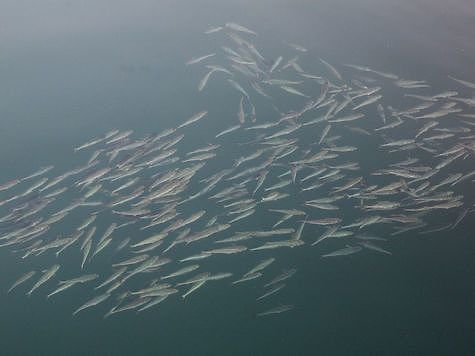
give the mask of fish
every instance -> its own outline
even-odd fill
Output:
[[[232,224],[238,221],[246,218],[254,214],[257,211],[254,209],[250,209],[237,216],[229,221],[230,224]]]
[[[215,138],[217,138],[235,131],[241,128],[241,125],[234,125],[222,131],[215,136]]]
[[[142,255],[135,256],[123,261],[112,264],[112,267],[120,267],[134,265],[143,262],[149,258],[150,256],[146,254],[142,254]]]
[[[103,302],[108,299],[111,295],[110,293],[105,293],[94,297],[81,306],[73,312],[73,316],[86,309],[97,305]]]
[[[331,128],[332,127],[331,124],[328,124],[323,130],[321,134],[320,138],[318,142],[318,144],[322,144],[323,143]],[[325,152],[324,150],[323,152]]]
[[[469,209],[465,208],[467,209],[463,209],[459,215],[454,222],[450,229],[452,230],[453,229],[458,226],[461,222],[466,216],[469,212]]]
[[[221,272],[223,273],[218,273],[210,275],[206,278],[206,281],[212,281],[219,280],[231,277],[233,274],[229,272]]]
[[[217,72],[217,69],[214,69],[214,68],[207,72],[207,73],[200,81],[198,86],[198,90],[201,92],[206,86],[210,78],[213,73]]]
[[[277,284],[273,286],[266,292],[260,296],[256,299],[258,301],[268,297],[276,293],[282,289],[286,286],[285,284],[281,283],[282,284]]]
[[[271,73],[279,66],[283,59],[283,57],[282,56],[278,56],[274,62],[273,63],[269,70],[270,74]]]
[[[260,272],[255,272],[253,273],[244,275],[243,277],[239,279],[232,282],[232,284],[236,284],[245,282],[256,279],[262,276],[263,274]]]
[[[57,272],[60,268],[60,264],[56,264],[52,266],[47,270],[44,273],[40,278],[33,286],[27,294],[29,296],[31,296],[34,291],[42,285],[51,279]]]
[[[97,289],[96,290],[101,288],[111,283],[116,280],[122,275],[124,274],[127,269],[127,267],[122,267],[117,270],[108,278],[100,284],[93,289]]]
[[[75,283],[66,283],[59,286],[59,287],[52,292],[47,295],[47,299],[48,299],[52,296],[61,292],[75,285]]]
[[[319,57],[320,62],[329,70],[329,72],[333,74],[339,81],[343,81],[343,77],[342,76],[335,67],[331,65],[331,64],[320,58]]]
[[[363,107],[373,104],[380,100],[382,97],[382,95],[376,95],[371,97],[370,97],[364,101],[357,105],[353,107],[353,110],[357,110],[362,108]]]
[[[20,181],[23,181],[40,176],[52,170],[55,167],[52,165],[48,165],[50,166],[41,167],[40,169],[33,173],[27,176],[20,179]]]
[[[438,122],[434,121],[430,121],[422,127],[421,128],[417,133],[415,136],[415,138],[417,138],[432,128],[433,128],[439,124]]]
[[[221,248],[217,248],[203,251],[203,253],[208,254],[233,254],[242,252],[247,250],[247,247],[245,246],[239,246],[235,245],[237,246],[233,246]]]
[[[211,256],[213,254],[207,253],[201,252],[201,253],[184,258],[179,260],[179,262],[185,262],[199,260],[207,258]]]
[[[97,245],[96,244],[96,248],[91,257],[91,258],[98,254],[101,251],[107,246],[109,245],[112,240],[111,238],[106,238],[105,240],[99,241]]]
[[[248,99],[246,100],[250,100],[250,97],[248,93],[243,89],[241,85],[240,85],[235,81],[231,79],[227,79],[227,80],[231,85],[231,86],[242,94]]]
[[[174,278],[191,272],[194,271],[200,267],[198,264],[193,264],[195,265],[190,265],[182,268],[174,272],[169,274],[162,277],[161,278],[162,280],[167,279]]]
[[[36,273],[36,271],[29,271],[21,276],[18,280],[14,282],[12,286],[8,289],[7,293],[11,293],[10,292],[21,284],[22,284],[32,278]]]
[[[457,78],[449,75],[448,77],[452,80],[455,81],[460,84],[466,87],[471,89],[475,89],[475,83],[468,81],[460,79]]]
[[[364,241],[359,243],[362,247],[379,252],[385,254],[392,255],[392,253],[380,247],[375,245],[368,241]]]
[[[168,236],[168,233],[160,233],[152,236],[129,246],[133,248],[138,247],[140,247],[146,245],[155,243],[163,239]]]
[[[314,242],[310,245],[314,246],[324,240],[330,237],[334,236],[334,235],[338,230],[341,227],[337,225],[338,226],[332,226],[327,229],[324,234],[323,234]]]
[[[0,185],[0,191],[3,191],[8,190],[13,187],[20,183],[22,181],[19,179],[14,179]]]
[[[286,85],[281,85],[280,88],[289,93],[300,96],[304,97],[309,98],[309,96],[294,88]]]
[[[157,131],[142,135],[132,130],[110,129],[72,146],[76,154],[69,164],[74,167],[59,173],[60,167],[45,164],[32,173],[0,183],[0,206],[4,207],[0,220],[0,246],[34,263],[61,256],[72,261],[79,256],[81,264],[67,267],[73,277],[52,283],[59,270],[59,264],[25,273],[9,288],[10,293],[38,275],[29,294],[48,282],[53,285],[46,298],[58,296],[76,285],[98,291],[76,313],[110,299],[113,303],[105,316],[129,310],[145,311],[178,293],[184,299],[206,284],[220,281],[228,287],[248,283],[265,285],[255,296],[260,301],[274,296],[286,286],[301,264],[299,248],[323,247],[322,258],[368,253],[393,254],[389,236],[414,233],[424,234],[451,231],[467,221],[473,211],[473,197],[466,193],[475,176],[471,163],[475,149],[475,101],[469,93],[475,84],[455,75],[448,80],[461,90],[436,89],[426,80],[417,80],[356,64],[342,64],[342,69],[312,55],[305,47],[284,41],[287,51],[267,54],[256,42],[256,32],[231,21],[204,31],[216,35],[220,48],[213,47],[183,65],[191,71],[202,67],[204,77],[197,83],[200,96],[213,74],[217,85],[224,86],[218,101],[230,104],[219,112],[219,129],[208,128],[214,107],[193,109],[196,114]],[[295,267],[272,275],[274,267],[280,269],[291,256]],[[216,267],[220,259],[229,266],[224,273]],[[269,315],[281,312],[278,307],[258,314]],[[439,215],[447,218],[445,223],[433,224]],[[95,273],[99,264],[105,274],[100,277]],[[88,269],[84,274],[73,274],[80,269]],[[267,45],[264,38],[258,44]]]
[[[94,280],[98,278],[100,276],[97,274],[87,274],[89,275],[84,275],[70,280],[64,281],[60,281],[59,283],[59,287],[55,290],[49,294],[47,296],[48,299],[52,296],[73,286],[77,284],[85,283]]]
[[[192,242],[200,240],[208,237],[225,230],[232,226],[229,224],[218,224],[213,226],[212,226],[198,233],[193,234],[185,238],[184,241],[188,244]]]
[[[106,318],[113,314],[114,314],[128,310],[136,309],[150,302],[152,298],[148,297],[144,297],[140,296],[142,297],[137,298],[126,304],[121,306],[117,306],[112,309],[107,313],[103,317]]]
[[[178,126],[177,129],[179,129],[189,125],[196,122],[200,120],[208,114],[208,111],[205,110],[197,113],[183,123]]]
[[[200,148],[199,148],[193,151],[187,152],[187,156],[196,154],[201,153],[210,152],[208,151],[213,151],[221,146],[218,144],[213,144],[215,145],[210,144]]]
[[[204,32],[206,34],[210,34],[222,31],[225,28],[222,26],[218,26],[214,27],[211,27]]]
[[[249,34],[251,34],[257,36],[257,33],[243,26],[236,23],[230,22],[228,22],[224,24],[225,28],[231,29],[235,31],[242,32]]]
[[[199,63],[207,59],[215,56],[217,54],[215,53],[212,53],[198,57],[195,57],[186,62],[186,65],[190,65],[194,64]]]
[[[45,177],[37,181],[29,188],[22,194],[19,196],[26,196],[31,193],[38,189],[40,187],[44,185],[48,180],[49,179]]]
[[[304,227],[305,227],[307,216],[306,217],[304,221],[303,220],[299,227],[292,236],[292,239],[296,240],[300,240],[303,232]]]
[[[84,269],[84,266],[91,250],[92,246],[92,242],[93,241],[89,240],[85,243],[83,250],[83,256],[81,264],[81,269]]]
[[[123,140],[129,137],[133,132],[132,130],[126,130],[126,131],[119,133],[110,138],[107,142],[106,140],[106,145],[109,145],[114,144]],[[106,139],[105,137],[104,139]]]
[[[339,224],[342,220],[341,218],[335,217],[333,218],[329,218],[315,219],[307,220],[306,222],[307,224],[316,225],[320,225],[324,226],[329,225],[334,225]]]
[[[265,259],[260,262],[254,267],[250,270],[244,274],[244,277],[251,275],[255,275],[254,274],[263,270],[269,266],[274,262],[275,262],[275,258],[271,257],[272,258]]]
[[[275,307],[266,311],[258,313],[257,315],[258,317],[271,315],[278,314],[292,310],[295,307],[292,305],[281,305],[276,307]]]
[[[286,42],[285,42],[287,45],[300,52],[307,52],[308,50],[304,47],[300,45],[292,43]]]
[[[74,152],[77,152],[86,148],[88,148],[97,144],[105,140],[103,139],[105,138],[95,138],[79,146],[74,148]]]
[[[206,283],[206,279],[197,282],[193,284],[187,292],[182,295],[183,300],[184,299],[192,293],[201,287]]]
[[[163,295],[165,296],[160,296],[153,298],[147,303],[143,306],[141,308],[137,309],[137,312],[140,312],[150,308],[164,301],[168,296],[169,295]]]
[[[327,254],[322,255],[322,257],[326,258],[326,257],[345,256],[349,255],[354,254],[361,251],[362,249],[362,247],[358,246],[349,246],[347,245],[346,247],[329,253]]]
[[[269,282],[264,285],[264,287],[268,287],[284,281],[292,277],[297,271],[297,269],[296,268],[292,268],[290,269],[281,271],[283,272],[277,276]]]
[[[332,194],[338,193],[349,189],[362,182],[363,178],[363,177],[359,176],[361,177],[354,178],[349,181],[345,184],[343,186],[337,187],[333,190]]]
[[[241,125],[245,123],[245,115],[243,105],[244,98],[242,97],[241,97],[239,105],[238,117],[238,121],[239,121]]]
[[[365,115],[360,113],[361,114],[357,114],[349,115],[337,118],[329,119],[328,118],[327,122],[334,123],[346,122],[358,120],[365,117]]]

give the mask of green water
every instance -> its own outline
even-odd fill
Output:
[[[206,144],[209,131],[216,132],[236,123],[236,116],[228,111],[237,104],[221,81],[213,82],[203,94],[195,89],[204,72],[184,65],[188,59],[214,51],[223,44],[202,34],[210,26],[234,20],[258,32],[256,43],[272,57],[288,51],[281,40],[302,44],[312,53],[337,63],[360,63],[403,74],[407,78],[426,79],[444,90],[448,74],[474,81],[473,61],[475,54],[473,39],[475,7],[467,0],[458,0],[449,6],[440,1],[335,1],[151,1],[93,1],[0,1],[0,12],[0,178],[2,182],[31,173],[41,166],[53,164],[63,172],[84,162],[88,155],[74,155],[72,148],[113,128],[133,131],[140,136],[174,126],[197,111],[212,108],[210,119],[186,138],[190,148]],[[146,313],[123,313],[104,320],[105,306],[72,318],[71,312],[91,296],[91,288],[79,288],[47,301],[44,291],[27,298],[24,293],[0,294],[0,355],[470,355],[475,353],[475,319],[474,288],[475,258],[473,214],[455,230],[425,235],[407,233],[391,241],[392,256],[371,253],[327,261],[310,248],[277,250],[262,255],[276,257],[280,264],[269,267],[269,276],[278,274],[283,267],[299,269],[275,299],[256,304],[255,298],[262,293],[262,284],[251,282],[232,289],[216,282],[197,292],[190,300],[173,299]],[[50,267],[52,254],[25,261],[7,249],[0,250],[0,290],[5,290],[26,270]],[[207,264],[216,272],[234,268],[242,272],[256,261],[248,255],[236,260],[220,256]],[[296,305],[294,311],[267,318],[256,318],[256,314],[277,303]],[[71,271],[81,261],[77,251],[68,251],[61,260],[64,270]],[[293,109],[293,98],[278,103],[280,108]],[[262,228],[267,223],[256,218],[248,223]],[[443,216],[432,220],[435,225],[443,225]],[[375,152],[368,160],[385,160]],[[101,221],[98,227],[105,229],[112,221]],[[472,190],[463,193],[473,199]]]

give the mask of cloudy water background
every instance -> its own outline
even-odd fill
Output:
[[[255,30],[259,34],[255,43],[272,58],[289,51],[282,40],[304,45],[315,58],[322,57],[334,64],[357,63],[399,74],[404,78],[426,80],[438,89],[455,89],[454,83],[447,78],[448,74],[475,82],[475,4],[469,0],[415,0],[301,1],[297,0],[223,1],[125,1],[121,0],[45,1],[1,0],[0,8],[0,182],[30,174],[41,166],[52,164],[64,171],[86,161],[73,153],[73,147],[114,128],[122,130],[132,129],[139,135],[160,131],[182,121],[197,111],[207,109],[214,112],[204,128],[197,128],[189,138],[190,148],[203,143],[208,130],[215,132],[236,123],[236,115],[226,116],[228,105],[235,105],[218,80],[204,93],[198,93],[197,84],[205,72],[183,65],[190,58],[215,51],[222,43],[202,33],[207,27],[233,21]],[[296,305],[294,311],[270,318],[256,318],[255,314],[263,310],[254,303],[261,286],[249,284],[240,288],[223,287],[225,283],[214,283],[184,302],[173,300],[141,315],[131,311],[103,320],[104,307],[72,318],[70,313],[90,296],[87,288],[71,290],[55,299],[46,300],[44,290],[28,298],[23,292],[6,294],[6,290],[21,274],[30,269],[42,269],[53,264],[51,253],[29,262],[3,248],[0,253],[0,316],[0,355],[148,355],[352,355],[469,355],[475,353],[475,283],[475,225],[472,214],[457,230],[427,235],[404,234],[390,244],[393,256],[366,253],[358,258],[324,260],[312,249],[274,250],[280,266],[297,267],[299,271],[276,300]],[[215,268],[225,270],[230,267],[225,255],[215,260]],[[251,266],[256,260],[244,256],[237,265]],[[276,274],[281,270],[275,265],[271,271]]]

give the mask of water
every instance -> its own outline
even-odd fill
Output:
[[[302,1],[205,1],[140,1],[29,2],[3,1],[0,5],[1,32],[0,139],[1,182],[29,174],[39,167],[53,163],[61,172],[83,163],[88,155],[76,157],[71,148],[111,129],[133,129],[138,137],[173,126],[201,109],[214,110],[208,122],[195,126],[187,137],[185,151],[207,143],[209,131],[216,132],[236,123],[236,94],[215,81],[201,94],[196,88],[204,69],[183,66],[189,58],[214,51],[223,43],[201,34],[209,26],[235,20],[259,33],[256,43],[271,57],[291,53],[281,40],[302,44],[313,54],[335,63],[359,63],[397,73],[405,78],[426,80],[441,90],[455,87],[446,74],[474,81],[473,60],[475,54],[473,17],[475,9],[469,0],[458,0],[449,5],[442,1],[321,1],[317,3]],[[46,302],[45,291],[53,289],[52,283],[28,299],[23,292],[0,294],[2,354],[30,355],[77,354],[252,355],[301,354],[346,355],[415,354],[419,355],[474,354],[473,338],[475,310],[472,300],[475,245],[472,238],[473,214],[457,230],[425,235],[407,233],[390,242],[391,257],[369,252],[353,258],[325,260],[312,248],[273,250],[279,263],[269,268],[268,278],[279,273],[282,267],[297,267],[299,271],[273,301],[259,306],[254,299],[262,291],[260,283],[244,284],[238,288],[225,287],[227,282],[210,284],[187,301],[169,301],[145,314],[124,313],[102,320],[104,308],[71,317],[71,312],[91,296],[90,288],[77,288]],[[52,264],[52,253],[24,261],[4,248],[0,257],[0,285],[5,291],[17,277],[29,269],[44,269]],[[216,270],[243,270],[257,262],[251,255],[242,255],[238,260],[219,255],[211,264]],[[277,303],[294,303],[295,310],[275,317],[255,318],[255,314]],[[77,275],[78,249],[65,253],[63,277]],[[362,162],[384,161],[385,155],[367,150]],[[104,253],[92,266],[107,274],[102,262],[112,257]],[[288,96],[279,107],[292,108],[299,99]],[[255,218],[251,223],[263,229],[269,222]],[[363,151],[368,144],[364,138],[354,138]],[[461,163],[465,171],[473,170],[469,159]],[[97,228],[103,231],[112,221],[100,221]],[[463,194],[473,203],[473,193],[468,190]],[[430,220],[439,226],[444,218]],[[315,65],[306,59],[307,69]]]

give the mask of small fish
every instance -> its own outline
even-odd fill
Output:
[[[242,94],[249,100],[250,100],[250,97],[248,93],[243,89],[241,85],[240,85],[235,81],[231,79],[227,79],[228,81],[231,85],[234,88]]]
[[[261,272],[253,272],[255,273],[247,274],[241,278],[232,282],[232,284],[236,284],[241,283],[259,278],[260,277],[263,275]]]
[[[244,276],[246,276],[251,275],[263,270],[264,269],[270,265],[275,261],[275,258],[272,257],[264,260],[263,260],[257,265],[249,271],[244,274]]]
[[[343,220],[340,218],[323,218],[321,219],[317,219],[307,220],[306,222],[307,224],[316,225],[320,225],[324,226],[329,225],[334,225],[338,224]]]
[[[309,96],[292,87],[284,85],[282,85],[279,87],[289,93],[300,96],[304,97],[309,98]]]
[[[21,180],[19,179],[16,179],[9,181],[0,185],[0,191],[8,190],[9,189],[15,186],[21,182]]]
[[[93,298],[81,306],[73,312],[73,315],[75,315],[81,311],[83,310],[99,304],[106,300],[110,297],[110,293],[104,293],[104,294],[97,296]]]
[[[257,36],[257,33],[243,26],[236,23],[228,22],[225,25],[225,27],[236,31],[251,34]]]
[[[162,280],[172,278],[186,274],[195,270],[199,268],[200,267],[198,264],[194,264],[180,269],[174,272],[169,274],[162,277],[161,278]]]
[[[297,271],[297,269],[293,268],[288,270],[282,270],[284,271],[269,282],[268,283],[264,285],[264,287],[268,287],[288,279],[292,277]]]
[[[308,50],[304,47],[300,45],[292,43],[286,42],[284,40],[284,44],[285,43],[289,46],[298,51],[303,52],[307,52]]]
[[[263,299],[267,297],[276,293],[285,287],[286,285],[282,283],[283,284],[278,284],[274,286],[262,295],[257,298],[256,300],[258,301]]]
[[[473,89],[475,89],[475,83],[460,79],[450,76],[449,77],[449,78],[468,88]]]
[[[282,305],[277,307],[276,307],[266,311],[258,313],[257,316],[262,317],[260,316],[265,316],[283,313],[284,312],[292,310],[295,307],[292,305]]]
[[[36,177],[40,176],[48,172],[54,168],[54,166],[50,165],[51,166],[42,167],[37,171],[26,177],[22,178],[21,177],[21,181],[23,181]]]
[[[34,291],[53,277],[60,268],[60,265],[56,264],[52,266],[47,270],[44,273],[31,289],[31,290],[27,293],[29,297]]]
[[[345,256],[350,255],[361,251],[362,249],[362,247],[358,246],[347,246],[347,247],[337,250],[327,254],[322,255],[322,257],[326,257]]]
[[[14,289],[21,284],[25,282],[31,278],[36,274],[36,271],[29,271],[20,277],[10,288],[7,293],[9,293]]]
[[[245,122],[245,115],[243,105],[244,98],[242,97],[241,97],[239,105],[238,118],[240,124],[244,124]]]
[[[379,252],[385,254],[392,255],[392,253],[380,247],[375,245],[368,241],[366,241],[358,243],[365,248]]]
[[[203,286],[206,282],[206,279],[199,281],[193,284],[187,292],[182,295],[183,300],[184,299],[189,295],[195,291],[199,288]]]
[[[187,62],[186,61],[186,65],[190,65],[198,63],[203,61],[216,55],[216,53],[213,53],[209,54],[198,57],[193,58]]]
[[[204,89],[212,74],[218,70],[215,69],[211,69],[200,81],[198,86],[198,90],[201,91]]]
[[[208,111],[202,111],[194,115],[183,123],[181,124],[177,127],[178,129],[189,125],[201,119],[207,115],[208,113]]]
[[[203,33],[207,34],[211,34],[213,33],[220,32],[224,27],[222,26],[218,26],[216,27],[212,27],[208,29]]]
[[[235,131],[242,127],[240,126],[242,125],[236,125],[229,127],[229,128],[222,131],[215,136],[215,138],[217,138],[224,135]]]
[[[341,75],[334,66],[333,66],[324,60],[320,58],[319,57],[320,62],[326,66],[329,70],[338,80],[343,81],[343,79]]]
[[[283,59],[282,55],[281,57],[280,55],[274,62],[269,70],[270,74],[271,73],[279,66]]]
[[[353,106],[353,110],[357,110],[361,108],[369,105],[374,103],[378,101],[382,98],[382,95],[376,95],[371,97],[370,97],[364,101],[354,107]]]

